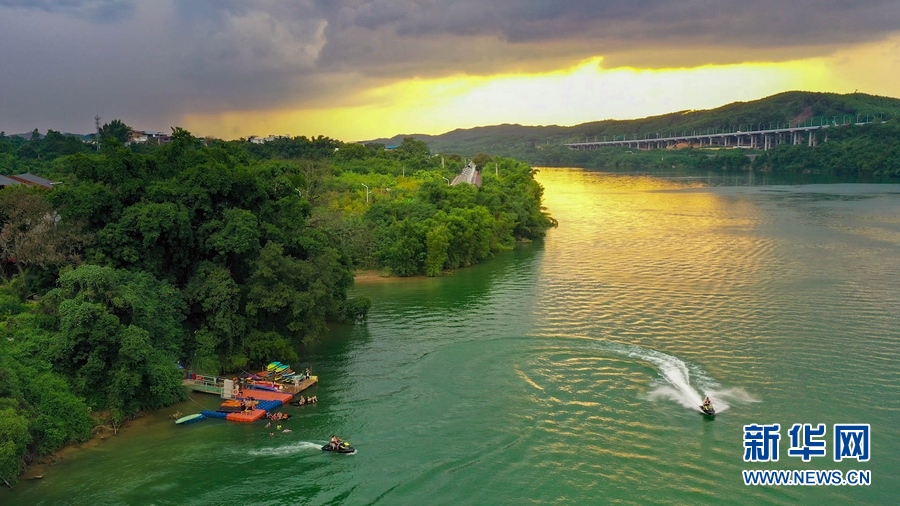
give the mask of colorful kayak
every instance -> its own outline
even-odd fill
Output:
[[[203,414],[197,413],[199,414],[194,414],[185,416],[180,418],[175,421],[176,424],[182,424],[189,423],[201,420],[201,419],[205,418]]]

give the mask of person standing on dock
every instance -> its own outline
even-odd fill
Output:
[[[307,367],[305,371],[305,377],[308,381],[310,378],[310,376],[311,372],[309,367]]]

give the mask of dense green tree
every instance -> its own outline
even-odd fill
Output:
[[[52,203],[63,220],[83,223],[89,231],[95,232],[103,228],[106,223],[112,220],[116,220],[121,216],[122,204],[118,197],[110,187],[102,183],[90,181],[85,181],[78,184],[59,185],[48,195],[48,199]]]
[[[4,399],[0,398],[0,478],[9,484],[16,483],[18,475],[24,467],[25,463],[23,457],[24,452],[31,440],[27,419],[18,413],[12,407],[4,406]]]
[[[29,417],[29,428],[32,435],[32,447],[34,452],[40,455],[46,455],[61,448],[67,443],[86,440],[90,435],[93,424],[89,414],[88,406],[80,399],[70,392],[67,382],[61,376],[48,370],[36,373],[37,367],[32,366],[31,374],[23,386],[23,396],[28,405],[32,407]]]
[[[346,290],[352,283],[352,274],[335,249],[321,244],[311,237],[305,244],[311,254],[301,258],[288,254],[280,243],[270,242],[263,248],[253,266],[253,271],[249,279],[246,310],[248,316],[254,319],[254,328],[278,332],[291,337],[295,344],[319,338],[324,334],[327,318],[339,316],[344,309],[343,302],[346,298]]]
[[[181,282],[187,279],[192,268],[191,263],[195,245],[188,209],[175,203],[166,203],[139,203],[127,208],[117,222],[111,223],[98,232],[97,237],[98,244],[107,262],[116,267],[141,269],[152,273],[157,277]]]
[[[101,142],[111,139],[114,139],[120,143],[125,143],[129,138],[132,128],[127,125],[119,119],[115,119],[110,122],[103,125],[100,130]]]
[[[17,158],[24,160],[31,160],[36,159],[40,157],[40,153],[35,143],[29,143],[27,144],[23,144],[16,150],[16,154]]]
[[[426,259],[426,242],[427,224],[413,219],[404,219],[387,225],[379,254],[381,263],[393,273],[398,276],[410,276],[423,273]]]
[[[33,348],[34,343],[26,340],[31,331],[27,325],[23,325],[17,310],[14,318],[8,318],[0,333],[0,386],[0,434],[0,477],[13,484],[23,464],[36,456],[45,455],[60,448],[67,443],[85,440],[90,434],[92,424],[87,406],[70,391],[64,379],[49,370],[47,362],[38,358]],[[17,343],[28,343],[32,349],[28,346],[18,347]]]
[[[42,158],[50,160],[62,156],[88,151],[90,148],[77,137],[70,135],[64,135],[57,131],[49,130],[42,140],[38,149]]]
[[[184,290],[186,298],[191,308],[188,317],[190,326],[196,329],[191,335],[182,352],[195,369],[215,373],[225,370],[236,370],[246,365],[247,358],[243,353],[241,339],[246,331],[247,325],[242,308],[242,287],[233,279],[232,274],[227,267],[205,260],[198,267],[193,277]]]
[[[426,234],[426,247],[425,274],[428,276],[439,276],[443,271],[449,258],[448,251],[450,244],[450,232],[446,224],[435,224]]]
[[[59,337],[50,342],[46,353],[56,370],[73,379],[73,389],[95,409],[109,409],[114,419],[122,419],[141,409],[155,409],[183,399],[186,393],[181,384],[181,375],[176,366],[181,349],[183,334],[184,305],[181,295],[174,287],[158,281],[145,272],[119,270],[91,265],[85,265],[61,275],[58,288],[48,293],[47,302],[58,315]]]
[[[480,169],[487,167],[487,165],[493,161],[493,157],[485,153],[481,152],[472,157],[472,162]]]

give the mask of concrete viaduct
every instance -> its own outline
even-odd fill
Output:
[[[642,137],[638,134],[617,135],[611,140],[578,142],[564,144],[571,149],[580,150],[594,150],[611,146],[624,146],[640,149],[699,147],[745,148],[767,150],[777,145],[787,143],[795,145],[804,144],[814,147],[818,142],[817,131],[824,131],[823,141],[827,142],[828,129],[848,124],[857,125],[864,125],[871,122],[867,121],[850,122],[839,125],[835,122],[817,125],[803,124],[796,126],[779,126],[767,129],[762,128],[748,131],[720,129],[694,130],[689,135],[686,131],[681,135],[673,134],[646,134]]]

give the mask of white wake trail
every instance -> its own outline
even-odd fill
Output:
[[[667,399],[672,400],[689,409],[699,410],[705,396],[709,397],[717,412],[725,411],[731,407],[730,401],[747,402],[758,402],[751,395],[741,388],[730,388],[724,389],[697,366],[690,365],[676,357],[662,352],[633,345],[611,344],[606,348],[618,354],[649,363],[659,372],[662,382],[648,393],[649,400]]]
[[[320,450],[323,444],[324,443],[318,443],[303,441],[283,446],[273,447],[262,449],[255,449],[248,452],[249,455],[256,456],[278,456],[291,455],[302,452],[308,451],[312,449]]]

